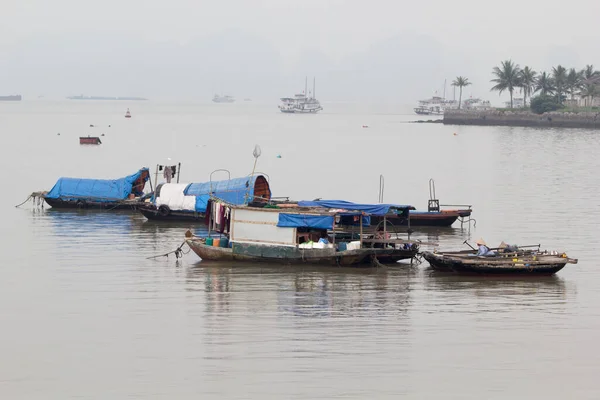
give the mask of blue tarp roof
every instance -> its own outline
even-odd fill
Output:
[[[320,207],[332,209],[341,209],[351,211],[360,211],[372,215],[385,215],[391,212],[390,210],[396,209],[402,212],[407,210],[414,209],[414,207],[407,205],[381,204],[362,204],[339,200],[321,200],[317,201],[299,201],[298,204],[301,207]]]
[[[71,200],[84,199],[103,202],[109,202],[123,200],[127,198],[132,191],[133,184],[141,175],[145,171],[149,171],[148,168],[143,168],[135,173],[126,177],[114,180],[92,179],[70,178],[60,178],[51,190],[46,194],[46,198],[54,199]],[[149,174],[147,174],[145,181],[149,179]]]
[[[318,229],[333,229],[334,218],[333,216],[298,214],[290,214],[280,213],[277,226],[280,227],[288,227],[295,228],[302,227]]]
[[[253,199],[254,195],[254,189],[256,181],[261,175],[256,175],[252,177],[249,176],[240,178],[235,178],[228,180],[199,183],[191,183],[184,189],[184,194],[190,196],[197,196],[196,203],[196,212],[205,212],[207,204],[211,194],[216,197],[228,203],[235,205],[241,205],[245,203],[246,198]]]

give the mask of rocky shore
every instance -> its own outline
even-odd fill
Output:
[[[443,122],[446,125],[467,125],[490,126],[509,126],[532,127],[577,128],[600,129],[600,112],[583,112],[579,113],[571,112],[562,112],[558,111],[546,113],[540,115],[527,111],[514,111],[496,110],[476,111],[454,110],[447,110],[444,115]]]

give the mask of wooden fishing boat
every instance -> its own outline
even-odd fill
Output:
[[[194,237],[189,230],[186,234],[186,243],[201,259],[219,261],[248,261],[287,264],[300,264],[305,263],[335,265],[378,265],[384,263],[380,260],[393,262],[416,255],[416,248],[397,248],[387,245],[380,247],[373,246],[374,241],[369,242],[361,233],[358,240],[336,242],[336,225],[344,223],[345,219],[358,219],[360,232],[366,212],[381,214],[407,212],[410,206],[379,205],[368,205],[337,201],[322,202],[300,202],[293,207],[238,206],[225,204],[226,213],[215,215],[212,207],[207,210],[209,221],[209,233],[218,215],[225,215],[216,223],[220,228],[219,239]],[[211,198],[212,202],[224,203],[219,199]]]
[[[118,209],[134,209],[143,203],[145,186],[150,177],[148,168],[143,168],[133,174],[122,178],[112,180],[100,179],[60,178],[51,190],[47,192],[39,192],[41,196],[49,206],[56,208],[83,208]]]
[[[203,260],[220,261],[239,261],[284,264],[315,264],[347,266],[360,264],[364,261],[370,261],[373,256],[379,258],[392,253],[392,249],[362,249],[338,251],[334,248],[316,249],[304,249],[286,246],[269,246],[260,244],[240,243],[232,243],[232,247],[225,248],[206,245],[206,238],[187,237],[186,242],[193,252]]]
[[[449,227],[459,219],[461,224],[472,221],[471,216],[473,210],[471,205],[460,205],[440,204],[440,200],[436,198],[435,183],[433,179],[429,179],[429,185],[430,197],[428,201],[427,211],[421,211],[413,209],[410,211],[407,218],[403,215],[389,217],[388,222],[395,226],[409,226],[413,227],[422,226],[445,227]],[[380,199],[383,199],[383,180],[380,184]],[[382,217],[375,217],[373,219],[373,223],[381,223]]]
[[[448,227],[455,223],[459,218],[464,219],[468,219],[471,215],[473,209],[467,208],[461,209],[443,209],[423,211],[411,210],[409,214],[409,218],[403,217],[389,217],[388,222],[396,226],[425,226]],[[373,217],[373,223],[378,223],[382,221],[382,217]]]
[[[153,200],[137,208],[148,220],[190,222],[207,223],[206,212],[211,196],[221,199],[231,205],[238,205],[252,203],[264,204],[271,199],[271,190],[267,178],[263,175],[256,175],[219,181],[212,181],[201,183],[182,184],[178,183],[164,183],[157,186]]]
[[[546,252],[542,253],[529,252],[520,254],[500,253],[495,256],[478,256],[471,254],[463,254],[455,252],[441,253],[427,251],[420,254],[433,268],[442,270],[451,271],[461,274],[497,274],[520,275],[532,274],[539,275],[551,275],[561,270],[567,263],[576,264],[578,259],[568,258],[565,253],[558,254],[554,254]]]

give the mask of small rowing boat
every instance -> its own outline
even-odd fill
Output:
[[[554,274],[564,268],[566,264],[576,264],[579,260],[567,257],[566,253],[550,252],[539,252],[528,250],[515,252],[497,253],[493,256],[476,256],[475,251],[465,252],[431,252],[427,251],[420,254],[435,269],[455,272],[461,274],[514,274],[518,275],[525,274],[550,275]]]

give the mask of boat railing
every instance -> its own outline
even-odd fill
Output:
[[[458,204],[440,204],[440,207],[465,207],[469,209],[470,210],[472,209],[472,205]]]

